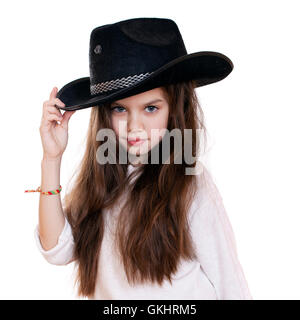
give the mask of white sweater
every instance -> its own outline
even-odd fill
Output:
[[[113,225],[114,218],[120,211],[121,203],[117,204],[112,211],[104,211],[106,225],[98,262],[98,271],[95,290],[92,299],[103,300],[161,300],[166,299],[177,300],[253,300],[238,257],[234,234],[223,204],[222,199],[213,180],[207,169],[202,164],[200,172],[197,176],[198,188],[197,194],[190,209],[189,218],[192,237],[194,242],[198,259],[191,262],[182,260],[177,272],[172,277],[172,286],[166,279],[161,287],[157,284],[140,284],[132,286],[128,283],[123,266],[114,251],[113,242]],[[38,224],[35,229],[34,235],[38,249],[48,262],[55,265],[65,265],[73,261],[73,253],[74,243],[70,225],[65,218],[65,224],[55,247],[45,251],[40,243]],[[136,168],[129,164],[127,174],[131,173]]]

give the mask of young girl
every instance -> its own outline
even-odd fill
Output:
[[[215,65],[210,67],[207,59],[203,68],[199,67],[197,76],[180,78],[184,71],[176,72],[172,68],[172,83],[164,76],[156,83],[144,78],[124,88],[120,86],[107,93],[95,93],[85,101],[74,88],[73,95],[62,94],[70,85],[62,89],[59,96],[56,87],[52,90],[49,100],[45,101],[40,129],[43,148],[42,179],[40,189],[39,223],[35,230],[35,237],[38,248],[48,262],[57,265],[64,265],[74,262],[77,268],[78,296],[94,299],[252,299],[238,258],[234,234],[223,205],[222,199],[208,171],[200,161],[188,163],[184,154],[187,149],[197,156],[200,149],[196,137],[197,128],[205,134],[204,117],[194,89],[198,86],[218,81],[212,76]],[[91,61],[93,52],[105,51],[103,32],[110,30],[111,48],[119,47],[121,61],[128,49],[116,34],[115,26],[120,26],[127,38],[130,30],[131,39],[139,40],[134,45],[139,53],[152,38],[159,39],[160,46],[152,44],[153,53],[167,46],[170,53],[172,48],[168,42],[172,35],[177,42],[179,31],[175,27],[176,38],[171,27],[175,25],[171,19],[139,18],[95,29],[103,34],[94,42],[96,32],[92,32],[90,56]],[[83,107],[91,107],[90,121],[85,152],[72,190],[66,194],[63,206],[60,197],[60,164],[68,141],[68,123],[72,114]],[[184,135],[184,129],[192,129],[192,135],[187,144],[178,142],[183,149],[178,153],[175,140],[170,145],[170,152],[165,152],[167,161],[163,160],[166,141],[174,128]],[[104,129],[111,129],[116,139],[108,138],[116,147],[114,152],[108,151],[110,161],[105,162],[101,147],[106,146],[99,134]],[[105,62],[96,60],[91,66],[91,93],[94,78],[92,74],[96,68],[94,64]],[[147,56],[135,54],[133,61],[147,61]],[[125,163],[119,161],[122,152],[133,162]],[[152,162],[151,154],[155,149],[158,153],[158,162]],[[114,71],[118,70],[118,60],[114,60]],[[198,65],[195,59],[190,71]],[[212,69],[204,76],[204,68]],[[157,38],[148,34],[156,31]],[[126,60],[130,67],[130,60],[126,55]],[[99,50],[100,38],[103,44]],[[114,155],[117,162],[111,161]],[[66,110],[63,115],[59,109]],[[109,95],[109,99],[100,100]],[[190,67],[186,63],[185,70]]]

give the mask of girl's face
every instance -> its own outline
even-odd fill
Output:
[[[159,87],[133,96],[112,102],[110,106],[111,111],[112,125],[117,138],[129,153],[141,156],[146,153],[158,143],[160,142],[167,128],[169,112],[169,107],[165,93],[161,87]],[[137,143],[133,141],[138,140]]]

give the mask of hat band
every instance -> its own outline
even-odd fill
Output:
[[[123,78],[99,83],[94,85],[91,85],[90,88],[91,95],[95,95],[112,90],[131,86],[136,83],[139,82],[154,72],[146,72],[148,73],[131,76],[125,77],[123,77]]]

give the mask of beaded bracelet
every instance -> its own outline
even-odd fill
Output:
[[[35,190],[25,190],[25,192],[41,192],[41,194],[50,195],[59,194],[61,192],[62,188],[61,184],[59,187],[59,189],[52,190],[43,192],[43,190],[42,192],[40,187],[39,187]]]

